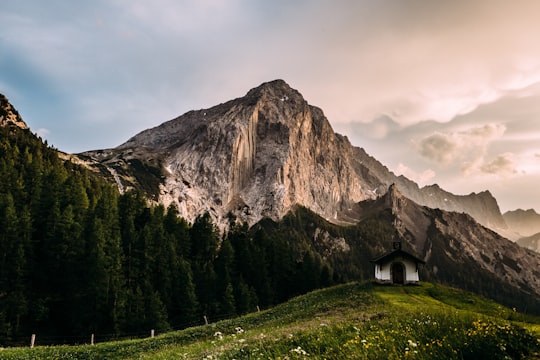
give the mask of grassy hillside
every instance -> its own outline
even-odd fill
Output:
[[[213,324],[165,334],[149,339],[104,343],[95,345],[24,348],[0,350],[0,359],[256,359],[380,359],[398,359],[412,357],[422,359],[515,359],[538,356],[540,349],[540,318],[521,314],[475,295],[459,290],[428,283],[417,286],[398,287],[351,283],[309,293],[268,310]]]

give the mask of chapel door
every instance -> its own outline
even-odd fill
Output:
[[[404,269],[402,264],[400,263],[393,263],[391,268],[392,278],[392,282],[395,284],[404,284]]]

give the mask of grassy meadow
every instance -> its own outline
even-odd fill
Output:
[[[37,346],[33,348],[13,348],[0,350],[0,359],[296,359],[501,359],[540,358],[540,318],[526,315],[475,295],[459,290],[428,283],[417,286],[379,286],[371,284],[350,283],[312,292],[270,309],[229,320],[160,335],[153,338],[73,346]]]

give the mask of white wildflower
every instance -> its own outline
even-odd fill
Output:
[[[299,346],[298,347],[290,350],[290,352],[293,352],[301,355],[308,356],[310,355],[303,349]]]

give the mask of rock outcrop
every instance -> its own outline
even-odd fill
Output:
[[[14,125],[23,129],[28,129],[27,125],[22,119],[18,112],[10,103],[6,97],[2,94],[0,94],[0,126]]]

